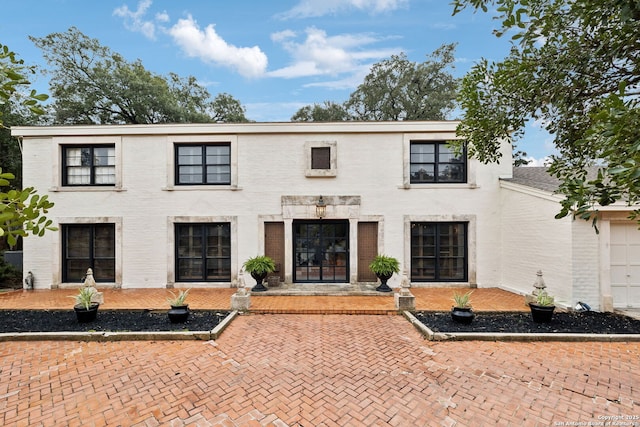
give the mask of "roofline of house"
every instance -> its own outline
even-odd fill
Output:
[[[261,122],[239,123],[200,123],[154,124],[100,125],[46,126],[16,126],[11,128],[11,135],[19,137],[74,136],[135,135],[198,134],[264,134],[297,133],[406,133],[455,132],[459,121],[407,121],[365,122],[345,121],[343,122]]]

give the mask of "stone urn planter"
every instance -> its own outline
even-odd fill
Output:
[[[383,292],[392,292],[392,288],[387,285],[387,282],[394,274],[399,272],[399,261],[395,258],[384,255],[377,255],[369,266],[370,270],[375,274],[380,281],[380,285],[376,287],[376,291]]]
[[[250,290],[253,292],[263,292],[268,290],[262,283],[268,274],[275,271],[276,267],[275,262],[269,256],[257,256],[247,260],[243,265],[244,269],[253,277],[257,284]]]

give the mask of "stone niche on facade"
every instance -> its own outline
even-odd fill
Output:
[[[282,196],[281,202],[283,219],[318,219],[316,211],[316,207],[321,195],[310,196],[306,195],[304,196]],[[324,219],[341,219],[358,218],[360,214],[361,196],[338,196],[322,195],[322,200],[326,206]]]

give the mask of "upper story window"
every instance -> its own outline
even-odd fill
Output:
[[[63,167],[63,171],[62,184],[68,186],[114,186],[116,181],[115,160],[115,145],[68,145],[62,147]]]
[[[337,141],[307,141],[304,148],[305,152],[306,164],[305,177],[333,177],[337,176]]]
[[[311,169],[331,169],[331,147],[311,147]]]
[[[449,147],[446,142],[411,142],[410,147],[410,183],[414,184],[423,183],[465,183],[467,180],[467,170],[466,153],[464,150],[458,157]]]
[[[222,144],[176,145],[176,185],[227,185],[231,184],[231,148],[229,143]]]

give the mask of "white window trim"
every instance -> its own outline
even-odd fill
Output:
[[[57,222],[57,227],[61,229],[61,225],[88,224],[105,224],[110,223],[115,225],[115,282],[100,282],[98,287],[117,288],[122,288],[122,269],[123,265],[122,261],[123,223],[122,217],[60,217]],[[74,283],[62,282],[62,232],[51,233],[53,241],[54,254],[53,259],[53,269],[52,288],[77,288],[80,284]]]
[[[167,249],[167,288],[184,287],[223,288],[229,288],[233,283],[237,281],[239,268],[238,259],[238,220],[236,216],[169,216],[167,219]],[[231,278],[230,282],[180,282],[176,281],[175,260],[176,241],[175,240],[175,223],[230,223],[231,255]]]
[[[177,136],[168,136],[166,145],[167,155],[166,174],[167,178],[166,185],[162,190],[169,191],[194,191],[206,189],[208,190],[238,190],[238,139],[237,135],[177,135]],[[230,143],[230,153],[231,179],[230,184],[223,185],[213,184],[185,185],[175,185],[175,178],[176,161],[175,154],[175,146],[182,144],[216,144],[219,143]]]
[[[429,183],[411,184],[410,177],[410,146],[412,142],[435,142],[455,140],[458,139],[453,132],[434,132],[432,133],[412,133],[403,135],[403,184],[398,188],[411,189],[426,189],[431,190],[440,189],[444,190],[459,189],[469,189],[478,188],[476,177],[476,162],[467,157],[465,165],[466,169],[467,183]]]
[[[48,190],[54,192],[94,192],[105,191],[109,192],[118,191],[124,191],[122,173],[123,169],[122,150],[122,138],[118,136],[103,137],[97,136],[89,136],[77,137],[53,137],[52,152],[52,159],[57,159],[52,165],[52,185]],[[62,185],[62,176],[63,170],[62,165],[64,161],[62,147],[67,145],[84,146],[107,145],[113,145],[115,148],[115,183],[113,186],[109,185]]]
[[[304,146],[305,164],[305,176],[310,178],[317,177],[337,177],[337,141],[306,141]],[[325,148],[330,147],[330,169],[312,169],[312,148]]]

